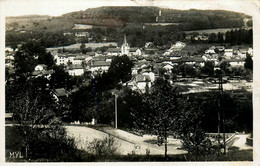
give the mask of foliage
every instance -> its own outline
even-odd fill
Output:
[[[152,92],[144,96],[142,101],[144,108],[140,110],[136,110],[132,112],[135,122],[136,127],[143,130],[147,133],[152,134],[158,136],[158,145],[161,145],[164,141],[165,149],[165,157],[167,157],[167,140],[170,131],[174,131],[176,127],[176,123],[178,118],[181,107],[182,100],[180,98],[177,87],[172,87],[168,81],[161,78],[156,80],[152,88]]]
[[[23,145],[24,140],[25,138],[20,126],[9,126],[11,127],[6,127],[6,137],[5,141],[6,145],[6,155],[7,161],[17,161],[17,159],[13,159],[9,157],[9,152],[17,151],[22,153],[23,159],[20,160],[31,161],[58,161],[62,162],[67,161],[82,161],[83,157],[83,156],[77,149],[75,145],[74,140],[64,137],[54,138],[47,133],[42,132],[41,129],[33,129],[32,134],[32,139],[29,140],[28,145],[28,149],[30,149],[29,153],[28,151],[28,156],[29,157],[25,158],[25,149]]]
[[[245,60],[245,64],[244,65],[245,69],[251,69],[249,70],[253,71],[253,61],[251,56],[249,55],[248,54]]]
[[[124,55],[120,57],[118,56],[113,59],[109,68],[108,73],[111,73],[111,76],[113,76],[115,80],[116,84],[117,83],[121,82],[124,83],[128,81],[132,78],[131,71],[131,70],[133,66],[133,62],[125,55]]]
[[[95,139],[91,142],[90,142],[88,146],[88,150],[92,153],[98,158],[108,158],[116,154],[118,148],[115,141],[114,136],[113,138],[110,134],[109,136],[105,138],[102,140]]]
[[[203,113],[200,108],[200,104],[195,100],[193,99],[191,100],[186,100],[186,102],[184,105],[185,109],[182,109],[177,123],[178,127],[177,130],[176,130],[182,141],[182,148],[188,151],[188,154],[195,156],[208,155],[215,151],[212,147],[211,141],[207,138],[205,134],[205,130],[203,130],[201,125],[202,121]]]
[[[25,52],[17,51],[19,52],[16,52],[14,59],[14,63],[15,71],[17,75],[29,75],[33,72],[37,62],[36,62],[35,58],[31,55],[29,53]]]
[[[215,64],[214,61],[206,61],[204,67],[201,69],[202,73],[207,74],[209,76],[213,76],[214,74],[214,68]]]
[[[66,135],[65,130],[61,125],[60,119],[56,116],[54,111],[55,107],[53,99],[43,80],[40,80],[43,78],[38,78],[36,79],[29,79],[22,83],[21,82],[15,83],[10,85],[7,98],[13,98],[12,102],[7,102],[7,112],[12,112],[14,120],[19,126],[20,133],[23,138],[21,141],[22,148],[24,153],[23,155],[27,158],[31,158],[46,157],[46,151],[35,153],[35,145],[42,148],[51,140],[55,141],[57,140],[61,141],[62,140],[67,141],[65,138]],[[40,143],[38,143],[43,141],[42,147]],[[54,157],[58,157],[56,153]],[[14,91],[17,93],[10,93]]]
[[[50,83],[50,87],[54,89],[60,88],[71,89],[72,89],[72,87],[74,83],[71,76],[66,72],[65,71],[63,66],[54,66],[53,68],[54,72],[51,76]]]
[[[96,112],[97,106],[96,99],[97,95],[93,86],[83,86],[79,88],[79,90],[71,94],[71,103],[70,107],[71,113],[70,112],[71,120],[74,121],[87,122],[91,122],[92,118],[96,117]]]

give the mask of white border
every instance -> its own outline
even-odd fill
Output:
[[[4,116],[5,104],[4,77],[5,73],[4,56],[5,38],[4,40],[5,32],[5,21],[4,19],[5,9],[10,9],[10,6],[5,6],[6,2],[12,1],[15,2],[22,1],[27,2],[32,0],[0,0],[0,65],[0,104],[1,108],[0,115],[0,149],[0,165],[45,165],[75,165],[73,164],[82,165],[134,165],[138,164],[151,166],[154,165],[192,165],[196,166],[211,165],[230,165],[234,166],[255,165],[260,165],[260,143],[259,145],[260,137],[259,129],[260,113],[260,41],[260,11],[259,7],[260,2],[257,0],[224,0],[231,5],[228,6],[230,10],[237,10],[236,5],[234,4],[241,2],[250,4],[247,6],[237,6],[241,8],[246,8],[247,13],[251,13],[253,17],[253,38],[254,42],[253,46],[254,54],[254,71],[253,78],[254,76],[253,89],[253,108],[254,112],[253,116],[254,146],[254,162],[166,162],[128,162],[120,162],[112,163],[114,162],[103,163],[96,162],[82,163],[5,163],[5,154],[4,150],[5,145]],[[134,4],[147,5],[158,5],[168,3],[181,3],[181,0],[161,0],[133,0]],[[195,2],[214,3],[225,2],[222,0],[196,0],[187,0],[193,3]],[[108,0],[113,2],[116,4],[120,5],[120,3],[123,5],[127,5],[127,2],[120,0]],[[105,1],[96,0],[95,3],[97,4],[101,4]],[[63,0],[64,3],[72,3],[72,0]],[[81,1],[82,0],[75,0],[74,3]],[[25,9],[15,9],[18,10],[27,10]],[[52,1],[48,0],[41,0],[44,1]],[[38,0],[33,0],[35,1],[40,1]]]

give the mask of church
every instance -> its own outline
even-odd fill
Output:
[[[126,35],[124,35],[124,42],[121,47],[121,55],[129,55],[130,47],[127,42],[126,39]]]

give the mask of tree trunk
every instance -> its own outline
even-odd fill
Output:
[[[165,157],[167,160],[167,136],[165,136]]]

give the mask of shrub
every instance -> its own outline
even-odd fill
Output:
[[[114,137],[113,137],[109,135],[109,136],[101,140],[97,139],[95,139],[91,142],[89,143],[88,147],[89,151],[95,155],[97,157],[104,157],[104,158],[112,156],[116,154],[118,148],[116,144],[115,145],[115,141]]]

